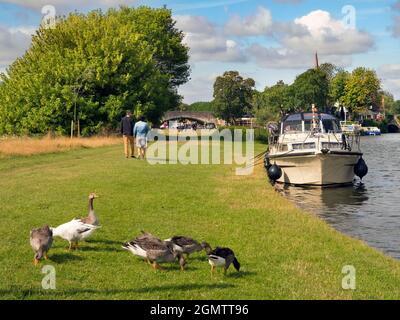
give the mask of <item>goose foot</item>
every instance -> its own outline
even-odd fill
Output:
[[[211,275],[213,276],[215,272],[215,268],[216,270],[215,266],[211,266]]]
[[[33,263],[36,267],[39,263],[39,260],[35,258],[34,259]]]
[[[161,271],[165,270],[164,269],[154,261],[153,264],[153,268],[156,272],[157,269]]]

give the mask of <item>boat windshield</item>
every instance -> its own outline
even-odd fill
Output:
[[[321,118],[325,134],[326,133],[340,133],[341,131],[340,121],[335,117],[331,115],[327,114],[321,114]]]
[[[335,116],[327,114],[299,113],[297,114],[293,114],[286,117],[283,123],[283,134],[291,133],[308,132],[312,131],[312,128],[315,127],[320,129],[325,133],[340,133],[341,129],[340,122]],[[304,122],[304,127],[302,126]]]
[[[301,132],[303,131],[302,120],[302,115],[300,114],[292,114],[287,117],[283,123],[283,132],[286,133],[292,133]]]

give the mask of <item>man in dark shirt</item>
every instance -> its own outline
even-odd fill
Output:
[[[130,148],[132,158],[135,158],[134,153],[135,146],[133,134],[134,122],[132,118],[132,114],[130,110],[126,111],[126,115],[121,121],[121,133],[123,136],[124,145],[125,157],[129,158],[129,150]]]

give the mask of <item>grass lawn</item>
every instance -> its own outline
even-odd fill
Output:
[[[258,167],[252,176],[237,177],[233,166],[179,165],[152,165],[138,160],[124,159],[121,145],[93,149],[81,149],[63,153],[4,159],[0,160],[0,261],[0,299],[320,299],[360,299],[369,298],[400,299],[400,264],[361,242],[342,235],[314,216],[299,210],[273,190],[268,183],[262,168]],[[213,246],[227,246],[233,248],[243,269],[238,273],[231,267],[227,276],[223,276],[222,270],[212,277],[205,254],[195,254],[190,259],[186,271],[180,272],[178,264],[165,266],[166,270],[155,272],[142,261],[121,248],[121,244],[138,234],[143,229],[166,239],[174,235],[188,235],[200,240],[206,240]],[[55,226],[87,213],[87,195],[94,190],[101,196],[95,202],[95,208],[103,227],[75,253],[67,253],[67,241],[57,238],[49,254],[50,261],[42,261],[39,267],[32,266],[33,254],[29,244],[29,229],[47,224]],[[46,264],[54,265],[57,273],[57,289],[48,291],[41,289],[42,274],[41,267]],[[342,290],[342,267],[351,264],[356,268],[356,291]],[[256,145],[256,151],[262,151],[266,146]]]

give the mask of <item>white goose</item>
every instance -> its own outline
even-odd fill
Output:
[[[99,227],[91,224],[87,224],[83,222],[79,219],[74,219],[70,221],[55,228],[52,227],[53,237],[61,237],[69,242],[69,251],[73,250],[72,249],[72,244],[75,243],[75,249],[78,250],[78,242],[85,239]]]
[[[68,241],[69,241],[69,252],[72,248],[72,243],[75,243],[75,249],[78,250],[78,242],[87,239],[98,228],[100,228],[98,219],[95,213],[94,207],[93,203],[95,198],[99,198],[94,192],[89,195],[89,212],[87,217],[81,218],[76,218],[67,223],[61,225],[53,229],[53,237],[58,236]]]

